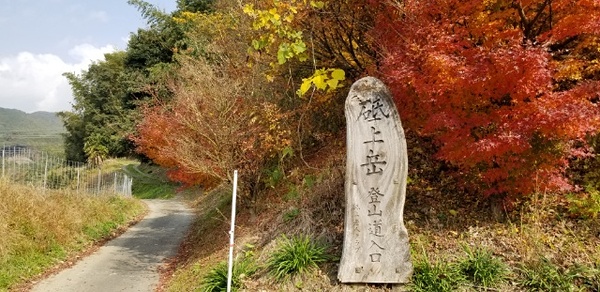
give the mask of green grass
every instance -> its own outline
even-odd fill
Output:
[[[491,287],[502,282],[505,278],[508,272],[506,265],[501,261],[493,256],[490,251],[480,248],[471,248],[465,245],[464,249],[466,253],[466,257],[458,264],[460,271],[466,278],[468,280],[479,286],[487,287]]]
[[[3,268],[0,268],[0,291],[7,289],[22,279],[42,273],[46,268],[55,264],[61,259],[66,258],[68,254],[65,248],[55,243],[53,243],[47,248],[41,250],[34,246],[26,247],[16,251],[14,255],[5,258],[0,264]]]
[[[202,281],[202,292],[211,292],[226,291],[227,287],[228,273],[228,261],[223,261],[219,263],[205,275]],[[252,276],[256,271],[257,267],[252,258],[247,258],[240,260],[236,260],[233,265],[231,291],[237,291],[243,287],[243,280],[248,277]]]
[[[267,268],[269,272],[277,281],[281,281],[291,276],[304,273],[312,269],[317,268],[319,264],[327,261],[329,257],[324,246],[317,243],[308,236],[296,236],[289,238],[284,235],[280,239],[276,249],[267,261]]]
[[[141,182],[134,179],[134,182],[132,188],[132,193],[134,197],[141,199],[166,199],[173,198],[177,192],[178,186],[170,184],[162,183]]]
[[[132,163],[123,167],[124,172],[128,175],[133,178],[132,193],[134,197],[141,199],[167,199],[172,198],[176,195],[179,185],[168,180],[163,169],[157,166],[141,165]]]
[[[300,209],[299,209],[295,207],[287,211],[283,214],[283,218],[284,222],[289,222],[293,220],[297,217],[298,217],[300,213]]]
[[[520,286],[524,288],[528,291],[584,291],[600,291],[600,271],[597,267],[593,267],[582,265],[576,265],[566,268],[561,268],[556,265],[550,260],[544,257],[542,257],[536,261],[524,264],[519,268],[520,277],[518,282]]]
[[[423,258],[417,261],[414,265],[414,269],[411,288],[411,291],[423,292],[434,291],[439,292],[456,291],[460,283],[464,281],[464,277],[454,265],[444,262],[431,262],[425,255]]]
[[[411,287],[412,291],[455,291],[466,286],[477,287],[484,289],[489,289],[504,282],[508,278],[509,272],[508,266],[499,259],[494,257],[491,252],[480,247],[471,248],[465,245],[463,248],[465,255],[456,262],[442,260],[435,262],[430,261],[426,253],[424,252],[418,256],[415,262]]]

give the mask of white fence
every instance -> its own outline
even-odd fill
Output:
[[[25,147],[14,146],[12,147],[3,147],[1,155],[1,177],[13,182],[42,188],[43,189],[69,189],[92,194],[111,193],[115,193],[131,197],[132,179],[122,172],[107,172],[103,173],[101,169],[91,167],[87,164],[78,162],[69,161],[50,156],[43,152],[36,151]]]

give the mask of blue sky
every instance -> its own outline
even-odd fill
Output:
[[[130,34],[140,28],[146,27],[146,22],[134,6],[127,5],[127,0],[0,0],[0,107],[18,109],[26,112],[43,111],[62,111],[71,109],[72,95],[69,85],[61,73],[68,72],[80,72],[88,67],[92,61],[102,60],[104,53],[125,49]],[[172,12],[176,6],[176,0],[145,0],[161,9]]]

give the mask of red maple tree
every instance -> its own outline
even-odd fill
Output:
[[[486,195],[516,196],[530,194],[536,191],[563,191],[573,189],[564,175],[570,155],[582,155],[587,151],[574,152],[575,141],[584,142],[586,135],[597,133],[600,126],[600,112],[597,104],[599,97],[600,85],[595,75],[577,79],[567,86],[557,86],[556,76],[562,61],[568,59],[570,47],[576,46],[586,38],[600,36],[600,2],[592,0],[537,0],[521,1],[493,0],[489,1],[469,0],[411,0],[400,2],[373,0],[371,5],[390,5],[389,13],[380,15],[373,32],[385,55],[378,73],[389,85],[405,126],[421,135],[432,137],[439,149],[436,156],[457,168],[457,174],[466,187]]]

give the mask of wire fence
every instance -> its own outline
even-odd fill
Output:
[[[125,174],[119,171],[104,172],[99,168],[91,167],[88,163],[75,162],[66,160],[51,156],[44,152],[32,150],[31,148],[20,146],[12,146],[8,147],[4,146],[1,150],[1,177],[13,182],[40,188],[45,190],[50,189],[69,189],[79,192],[91,194],[114,193],[120,194],[126,196],[131,196],[132,184],[132,178]]]

